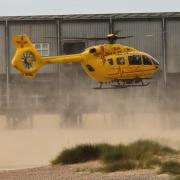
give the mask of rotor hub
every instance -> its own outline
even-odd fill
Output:
[[[31,51],[25,51],[22,55],[22,63],[25,68],[30,69],[31,69],[35,66],[36,62],[35,57]]]

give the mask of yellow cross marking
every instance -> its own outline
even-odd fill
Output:
[[[25,44],[29,43],[23,39],[25,38],[22,36],[19,38],[21,39],[15,42],[20,45],[21,48],[23,48]]]

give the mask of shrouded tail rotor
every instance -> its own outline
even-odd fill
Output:
[[[39,53],[34,47],[30,40],[29,39],[26,35],[18,35],[13,38],[13,43],[15,44],[16,48],[16,52],[14,56],[12,61],[12,65],[18,70],[19,70],[22,75],[31,77],[35,76],[40,67],[43,65],[42,59]]]
[[[36,63],[35,57],[31,51],[25,51],[22,55],[22,62],[25,68],[30,69],[35,68],[33,67],[37,64]]]

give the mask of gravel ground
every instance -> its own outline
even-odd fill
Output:
[[[158,175],[155,170],[136,170],[120,172],[108,173],[95,172],[94,169],[99,167],[102,165],[98,162],[90,162],[88,163],[77,164],[71,165],[64,165],[48,166],[36,168],[32,168],[19,170],[14,170],[0,171],[0,180],[167,180],[171,179],[169,175],[165,174]]]

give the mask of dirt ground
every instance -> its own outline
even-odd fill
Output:
[[[0,171],[0,180],[167,180],[171,179],[169,175],[165,174],[161,174],[159,175],[156,170],[145,170],[147,169],[136,170],[126,171],[122,172],[122,171],[110,173],[104,173],[95,171],[95,168],[96,169],[102,165],[99,162],[95,161],[91,162],[85,163],[70,165],[64,165],[48,166],[36,168],[31,168],[27,169],[17,170]]]

